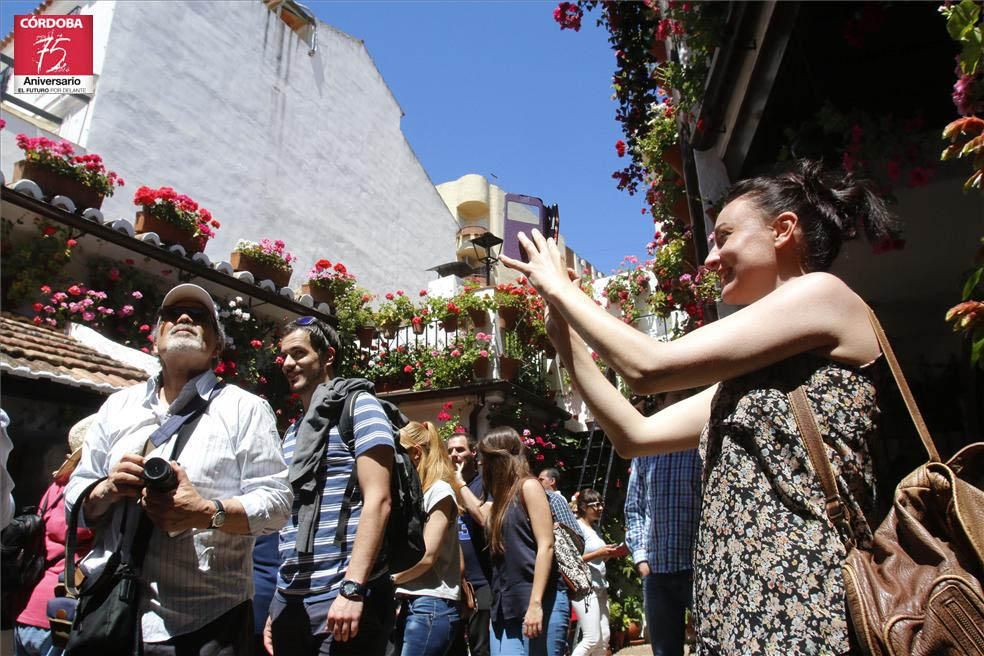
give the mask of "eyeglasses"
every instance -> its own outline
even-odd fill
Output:
[[[593,502],[586,505],[590,508],[600,509],[604,508],[604,504],[601,502]]]
[[[193,322],[200,325],[211,324],[213,320],[211,312],[199,306],[189,306],[173,305],[161,308],[161,318],[166,321],[171,322],[176,322],[181,316],[185,315],[192,319]]]

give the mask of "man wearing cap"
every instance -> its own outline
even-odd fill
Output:
[[[267,402],[233,385],[219,383],[211,369],[225,342],[215,304],[207,292],[197,285],[180,284],[166,294],[155,329],[154,351],[162,363],[159,377],[113,394],[102,406],[90,428],[80,462],[67,487],[66,502],[70,512],[87,486],[101,479],[83,503],[80,523],[97,531],[92,551],[82,564],[84,574],[96,575],[120,542],[121,521],[126,513],[130,527],[139,520],[141,508],[153,524],[140,575],[141,629],[144,654],[248,654],[252,644],[250,556],[255,536],[277,531],[289,517],[292,497],[272,410]],[[171,461],[177,485],[172,491],[152,490],[144,486],[144,462],[154,456]],[[182,425],[174,420],[202,407],[202,412]],[[158,428],[180,426],[172,438]],[[184,444],[177,458],[173,457],[176,443]]]

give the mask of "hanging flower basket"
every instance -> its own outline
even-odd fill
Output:
[[[427,324],[422,321],[411,321],[411,326],[414,333],[418,335],[421,335],[425,333]]]
[[[473,375],[476,380],[481,380],[490,378],[490,361],[488,357],[477,357],[472,364]]]
[[[334,311],[335,305],[335,295],[332,289],[316,284],[309,280],[308,282],[301,285],[301,289],[302,293],[310,295],[315,302],[320,303],[327,303]]]
[[[520,308],[509,306],[505,306],[498,309],[498,313],[500,328],[504,330],[511,330],[515,327],[521,312]]]
[[[500,377],[505,380],[514,381],[518,379],[519,374],[522,363],[522,360],[514,358],[502,356],[499,360]]]
[[[246,253],[234,252],[230,256],[230,263],[235,271],[248,271],[253,274],[254,278],[257,282],[268,279],[272,281],[278,288],[287,286],[292,273],[292,269],[285,269],[275,266],[270,263],[259,260]]]
[[[373,339],[375,338],[376,330],[374,326],[362,326],[357,331],[357,335],[361,348],[371,348]]]
[[[397,330],[399,329],[399,324],[388,323],[378,326],[385,339],[391,339],[395,338]]]
[[[486,310],[472,309],[467,310],[470,319],[474,327],[478,329],[486,328],[488,321],[488,316]]]
[[[679,196],[673,203],[670,208],[670,212],[673,217],[683,225],[689,225],[691,222],[690,218],[689,201],[687,195],[684,193]]]
[[[194,231],[160,219],[150,213],[149,208],[145,207],[136,212],[135,231],[138,235],[150,232],[156,233],[163,243],[181,245],[189,254],[200,252],[204,249],[205,241],[202,237],[197,236]]]
[[[78,210],[89,208],[100,209],[104,196],[76,179],[59,173],[52,169],[36,162],[22,160],[14,163],[13,180],[28,179],[38,184],[49,199],[59,195],[67,196],[72,199]]]
[[[662,151],[660,156],[663,161],[670,166],[677,175],[682,177],[684,168],[683,165],[682,155],[679,143],[674,143]]]
[[[654,36],[650,46],[649,53],[655,62],[659,64],[664,63],[668,60],[668,48],[665,40],[658,39]]]
[[[440,322],[443,329],[448,333],[456,332],[458,328],[458,324],[459,320],[458,316],[449,316]]]

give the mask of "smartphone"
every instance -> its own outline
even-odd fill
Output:
[[[618,546],[616,551],[612,557],[618,558],[626,556],[630,553],[628,546],[623,542]]]

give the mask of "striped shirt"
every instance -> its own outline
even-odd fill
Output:
[[[147,643],[161,642],[200,628],[253,596],[251,554],[255,535],[275,532],[286,522],[293,497],[287,478],[287,468],[281,453],[275,417],[267,401],[227,383],[207,407],[177,458],[200,495],[206,499],[237,499],[246,511],[251,535],[236,535],[216,529],[191,529],[173,536],[156,529],[152,532],[141,573],[142,638]],[[196,394],[207,399],[218,380],[209,370],[190,380],[169,407],[160,403],[155,379],[117,392],[104,402],[87,434],[82,456],[65,490],[66,508],[70,511],[87,485],[108,474],[125,453],[142,453],[150,435],[174,412],[179,412]],[[122,515],[129,510],[127,527],[136,526],[135,504],[114,503],[110,522],[98,525],[92,550],[81,565],[89,576],[101,570],[118,543]],[[149,453],[170,459],[174,438]]]
[[[296,542],[299,502],[295,499],[291,518],[280,532],[280,549],[281,563],[277,587],[280,592],[287,595],[309,595],[327,593],[328,598],[334,597],[347,569],[362,509],[361,495],[356,495],[351,504],[351,514],[347,525],[346,540],[342,545],[335,545],[335,536],[342,501],[356,458],[374,447],[385,446],[395,450],[394,435],[390,422],[376,398],[369,394],[361,394],[356,401],[354,409],[354,453],[345,443],[337,427],[330,428],[325,460],[322,470],[324,484],[319,520],[314,542],[314,553],[301,556],[296,552]],[[296,442],[297,422],[286,431],[283,447],[285,458],[289,465],[292,460]]]
[[[701,502],[701,461],[696,449],[660,455],[635,458],[633,462],[626,493],[625,509],[626,543],[636,564],[646,561],[653,573],[669,573],[693,569],[692,555]]]

